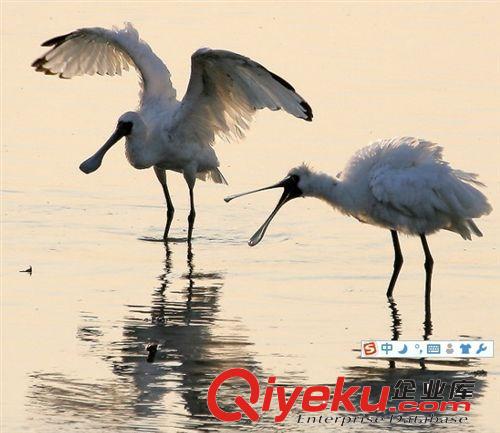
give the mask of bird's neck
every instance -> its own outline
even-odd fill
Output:
[[[350,215],[355,209],[355,203],[350,193],[348,185],[340,180],[324,173],[312,173],[305,188],[307,192],[305,195],[321,199],[342,212]]]
[[[125,145],[126,152],[126,156],[129,162],[134,168],[139,169],[144,169],[150,167],[158,162],[158,158],[155,151],[158,150],[153,146],[149,146],[146,138],[136,136],[128,138]]]

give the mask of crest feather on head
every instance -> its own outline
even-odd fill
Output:
[[[291,169],[288,173],[290,175],[296,175],[300,177],[302,177],[311,174],[313,170],[309,165],[304,162],[302,164],[296,167]]]

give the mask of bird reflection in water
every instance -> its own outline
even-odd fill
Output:
[[[438,415],[452,416],[456,415],[472,417],[477,413],[477,405],[481,402],[487,383],[484,377],[487,372],[473,367],[479,367],[479,362],[471,360],[441,360],[420,358],[422,359],[398,359],[397,361],[400,366],[396,369],[396,359],[389,359],[389,368],[379,367],[375,365],[346,367],[343,372],[346,377],[346,386],[372,386],[371,394],[375,402],[380,395],[383,386],[392,385],[391,396],[395,393],[394,387],[399,381],[411,380],[414,385],[414,394],[407,400],[425,401],[424,391],[426,386],[434,386],[439,379],[444,385],[444,400],[446,400],[453,381],[474,381],[473,397],[467,399],[476,410],[472,412],[461,412],[457,413],[443,412]],[[393,298],[388,298],[388,303],[390,314],[390,326],[391,340],[397,341],[401,338],[402,317]],[[400,416],[404,417],[419,415],[424,416],[437,415],[433,413],[416,410],[410,414],[404,414],[386,411],[385,416],[395,415],[396,422],[387,426],[391,431],[405,431],[418,426],[403,423],[398,421]],[[423,325],[423,340],[428,340],[432,333],[433,327],[431,317],[431,308],[429,299],[426,295],[424,320]],[[480,432],[480,427],[469,421],[469,423],[460,426],[460,431],[469,432]],[[439,424],[440,429],[456,431],[456,425]],[[360,402],[360,395],[356,394],[351,400],[358,407]],[[420,369],[415,369],[414,364],[420,365]],[[393,401],[390,405],[394,406],[397,402]],[[420,427],[432,427],[427,424]],[[450,400],[460,400],[455,397]],[[343,415],[353,415],[347,412]]]
[[[33,383],[30,394],[32,405],[38,409],[37,414],[45,418],[47,423],[76,422],[90,428],[110,426],[127,431],[136,427],[150,431],[168,431],[172,428],[191,430],[214,428],[215,419],[209,414],[206,402],[206,394],[211,381],[224,370],[238,365],[258,373],[260,369],[251,352],[251,346],[242,327],[236,319],[218,317],[220,292],[223,285],[223,273],[199,270],[195,262],[195,255],[188,243],[185,273],[175,274],[172,247],[165,243],[165,257],[159,285],[154,289],[150,305],[127,305],[128,313],[123,322],[122,339],[106,340],[108,331],[95,315],[91,315],[92,326],[82,326],[76,337],[91,348],[90,355],[96,355],[110,365],[113,374],[111,378],[87,380],[60,373],[37,372],[32,375]],[[86,328],[95,330],[90,340],[87,336]],[[154,345],[157,353],[152,354]]]
[[[162,401],[165,393],[174,390],[181,393],[184,402],[184,408],[192,415],[209,415],[205,399],[207,389],[214,377],[222,371],[235,365],[255,369],[255,363],[247,350],[250,344],[242,335],[214,336],[211,328],[217,321],[218,303],[223,278],[221,273],[198,271],[195,265],[195,256],[189,243],[188,245],[187,260],[187,271],[181,278],[187,282],[182,290],[172,289],[172,256],[171,247],[165,242],[166,255],[164,271],[159,277],[160,285],[154,290],[151,307],[129,306],[131,312],[151,316],[147,319],[136,316],[125,323],[124,332],[123,351],[133,351],[133,360],[129,360],[126,355],[114,361],[114,372],[119,375],[131,375],[139,392],[138,403],[134,409],[141,415],[149,415],[157,409],[164,411],[169,409],[162,406],[156,408],[156,403]],[[146,349],[147,344],[158,346],[153,365],[146,362],[148,356]],[[136,359],[141,349],[144,354],[140,360]]]
[[[396,303],[393,297],[388,297],[387,300],[391,317],[391,340],[398,341],[401,335],[402,320]],[[432,333],[433,328],[431,310],[430,295],[426,293],[425,302],[425,309],[423,327],[424,332],[422,336],[424,341],[428,340]],[[419,360],[420,368],[424,369],[426,368],[425,359],[423,358]],[[396,360],[389,360],[389,368],[396,368]]]
[[[113,372],[101,380],[75,377],[67,374],[39,372],[32,375],[31,400],[37,416],[46,425],[72,423],[84,431],[94,431],[98,428],[106,428],[122,432],[138,430],[156,432],[185,431],[270,431],[276,428],[271,416],[265,417],[256,425],[245,423],[223,425],[209,414],[206,403],[207,390],[212,380],[221,372],[235,366],[249,369],[261,380],[268,376],[257,362],[244,330],[238,321],[221,317],[219,300],[223,284],[223,273],[199,270],[195,255],[189,246],[185,263],[186,271],[180,275],[174,271],[179,266],[171,249],[177,247],[166,245],[163,269],[148,305],[127,305],[128,313],[122,324],[122,335],[109,341],[108,331],[95,315],[91,317],[91,326],[82,327],[77,334],[78,339],[91,347],[90,355],[97,355]],[[410,360],[398,360],[398,368],[389,368],[385,365],[350,366],[331,373],[331,378],[342,375],[346,376],[346,386],[372,386],[371,395],[377,398],[383,385],[395,385],[399,379],[412,379],[415,383],[417,393],[415,397],[419,401],[424,384],[432,379],[439,379],[450,385],[453,380],[475,380],[474,394],[471,404],[474,409],[480,404],[487,384],[482,371],[475,369],[473,363],[437,361],[426,361],[430,366],[424,369],[414,368],[422,359]],[[394,341],[401,337],[402,317],[394,300],[389,301],[391,323],[389,330]],[[232,405],[236,389],[245,395],[249,388],[243,382],[225,384],[221,390],[220,401]],[[288,377],[280,377],[280,384],[287,386],[307,385],[307,376],[302,372],[295,372]],[[428,339],[432,331],[430,303],[426,303],[424,327],[424,339]],[[288,422],[289,431],[306,432],[311,427]],[[148,362],[151,351],[146,351],[147,345],[156,345],[156,355]],[[478,431],[471,421],[462,431]],[[409,425],[393,425],[392,430],[407,430]],[[359,425],[360,431],[368,431],[371,426]],[[357,393],[352,400],[355,405],[359,405]],[[325,383],[332,389],[335,383]]]

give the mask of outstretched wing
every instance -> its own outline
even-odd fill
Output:
[[[165,65],[154,53],[148,44],[141,40],[137,31],[130,23],[126,23],[124,29],[85,28],[79,29],[71,33],[53,38],[41,45],[53,47],[41,57],[34,61],[32,65],[37,71],[50,75],[57,75],[61,78],[69,78],[86,74],[91,75],[121,75],[122,70],[128,70],[130,65],[134,66],[140,75],[142,91],[141,96],[141,103],[162,99],[175,99],[176,93],[171,84],[169,71]]]
[[[272,110],[282,109],[296,117],[311,121],[313,117],[311,107],[295,90],[290,84],[251,59],[232,52],[220,50],[205,49],[197,50],[192,56],[191,75],[187,91],[173,118],[171,132],[177,135],[181,140],[197,142],[203,144],[212,145],[217,135],[227,139],[234,137],[242,137],[255,111],[259,109],[268,108]]]

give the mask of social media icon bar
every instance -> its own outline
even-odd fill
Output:
[[[440,341],[394,340],[363,340],[361,343],[361,357],[364,358],[490,358],[494,356],[494,340],[450,340]]]

